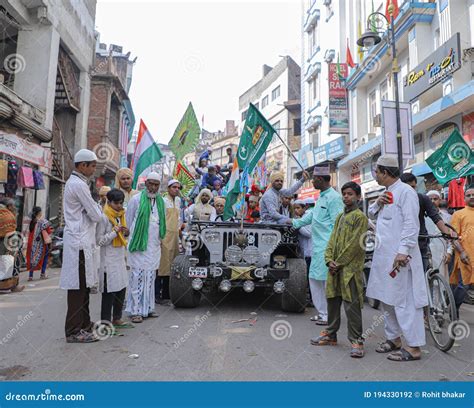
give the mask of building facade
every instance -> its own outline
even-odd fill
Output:
[[[347,94],[338,74],[346,76],[348,68],[345,64],[346,26],[348,22],[345,0],[305,0],[302,4],[302,65],[301,86],[302,100],[301,107],[302,145],[298,155],[299,161],[310,171],[316,166],[330,166],[332,185],[337,186],[337,162],[347,153],[349,142],[349,117],[347,107]],[[307,182],[300,194],[301,197],[318,197],[318,192],[313,189],[311,182]]]
[[[290,56],[284,56],[275,67],[263,66],[263,74],[260,80],[239,97],[239,113],[240,117],[239,134],[241,134],[244,125],[249,103],[253,103],[275,129],[283,140],[296,155],[301,145],[301,138],[300,134],[301,126],[300,108],[301,104],[301,85],[300,81],[301,71],[299,66]],[[267,150],[265,158],[267,173],[277,170],[285,173],[285,185],[291,184],[292,180],[299,169],[296,162],[278,137],[275,135]]]
[[[91,112],[88,123],[88,147],[96,152],[99,159],[96,174],[96,186],[109,185],[113,183],[116,171],[123,166],[127,166],[127,146],[131,137],[135,123],[135,119],[129,95],[132,80],[133,66],[136,60],[130,60],[130,52],[124,54],[121,46],[112,44],[107,48],[107,44],[97,42],[94,67],[91,79]]]
[[[435,2],[427,1],[423,2],[399,1],[400,12],[395,21],[396,43],[399,72],[398,84],[400,101],[406,103],[411,113],[412,130],[408,142],[404,142],[404,151],[409,148],[413,151],[413,158],[404,160],[404,168],[419,177],[419,189],[423,191],[434,188],[441,189],[425,162],[426,158],[442,145],[456,127],[471,145],[474,135],[474,0],[445,0]],[[361,182],[366,201],[379,194],[380,188],[374,179],[374,165],[383,148],[382,130],[385,122],[382,113],[382,105],[395,99],[391,55],[387,42],[383,41],[363,53],[356,68],[351,71],[346,83],[349,95],[350,117],[350,154],[339,162],[340,184],[352,180]],[[364,22],[372,10],[363,3],[355,1],[347,5],[348,11]],[[355,50],[359,34],[355,28],[348,26],[349,42]],[[385,2],[377,1],[375,9],[384,13]]]
[[[96,5],[96,0],[75,1],[64,0],[61,7],[53,6],[48,1],[34,1],[2,2],[0,26],[2,34],[0,85],[0,115],[2,119],[0,127],[0,158],[7,163],[10,177],[5,184],[0,182],[1,194],[16,198],[20,222],[25,230],[29,220],[29,215],[34,205],[40,205],[48,218],[62,218],[62,195],[63,187],[73,167],[72,159],[74,152],[87,145],[87,120],[89,113],[90,85],[90,73],[93,61],[95,38],[94,28]],[[17,183],[17,174],[23,174],[28,180],[31,170],[41,173],[43,181],[32,186],[30,181]]]

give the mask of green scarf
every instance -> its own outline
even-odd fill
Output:
[[[148,198],[146,191],[143,191],[141,194],[137,217],[133,234],[128,250],[131,252],[144,251],[147,249],[148,240],[149,222],[151,211],[151,199]],[[164,200],[158,193],[155,197],[158,210],[159,220],[159,230],[160,239],[163,239],[166,233],[166,221]]]

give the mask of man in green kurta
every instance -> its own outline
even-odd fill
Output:
[[[367,218],[359,208],[359,203],[361,196],[361,187],[352,181],[343,185],[341,190],[345,207],[343,212],[336,217],[336,222],[327,246],[325,254],[325,262],[329,269],[329,273],[326,285],[326,294],[328,306],[328,328],[321,332],[320,336],[310,341],[314,345],[335,345],[337,341],[337,332],[340,326],[341,314],[341,303],[343,303],[348,323],[348,337],[352,346],[350,356],[356,358],[364,357],[362,329],[363,283],[363,270],[365,258],[364,238],[367,231],[368,223]]]

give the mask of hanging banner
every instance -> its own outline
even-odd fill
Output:
[[[343,63],[330,63],[329,66],[329,133],[349,133],[349,115],[348,108],[347,91],[344,85],[341,81],[341,78],[347,78],[348,70],[347,64]]]
[[[21,138],[14,134],[0,133],[0,152],[23,160],[36,165],[47,168],[50,171],[52,163],[51,150]]]

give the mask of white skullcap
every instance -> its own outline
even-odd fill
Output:
[[[436,195],[439,198],[441,198],[441,194],[437,191],[436,190],[432,190],[427,193],[428,196],[432,195]]]
[[[159,174],[156,172],[150,172],[147,176],[146,178],[147,182],[148,180],[161,181]]]
[[[181,187],[181,182],[179,180],[175,179],[172,179],[168,181],[168,187],[169,187],[174,184],[179,184]]]
[[[97,161],[98,160],[96,155],[93,151],[86,149],[81,149],[75,154],[74,159],[74,163],[87,162]]]
[[[303,200],[304,204],[309,205],[315,204],[315,202],[314,198],[310,197],[307,198]]]
[[[378,158],[376,165],[393,168],[398,168],[399,166],[398,160],[397,156],[391,155],[383,155]]]
[[[305,200],[301,199],[298,199],[294,201],[293,205],[305,205]]]

